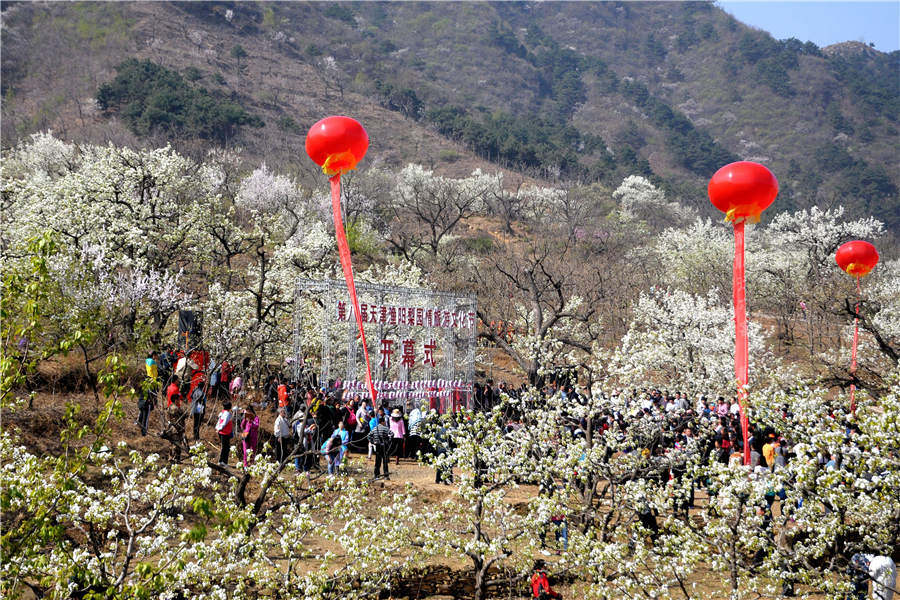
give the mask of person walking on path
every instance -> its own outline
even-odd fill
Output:
[[[322,446],[322,452],[326,458],[328,475],[333,475],[337,474],[340,465],[341,455],[341,438],[338,430],[335,431]]]
[[[307,472],[317,463],[318,457],[315,450],[317,435],[317,427],[315,421],[311,419],[307,420],[306,428],[303,427],[304,420],[301,418],[295,421],[293,426],[295,438],[299,440],[294,460],[295,468],[296,472]]]
[[[379,423],[385,423],[384,409],[379,408],[377,412],[369,411],[368,416],[368,430],[367,439],[369,439],[368,448],[368,458],[371,459],[376,448],[371,440],[370,434],[376,428]]]
[[[149,422],[149,415],[155,405],[154,400],[155,392],[150,388],[142,388],[138,397],[138,407],[139,413],[137,423],[140,428],[142,436],[146,436]]]
[[[286,409],[279,407],[277,417],[274,424],[274,434],[276,442],[276,455],[278,462],[282,462],[288,455],[291,434],[290,423],[286,415]]]
[[[172,380],[166,390],[166,399],[167,401],[166,408],[170,410],[173,406],[179,409],[181,408],[182,398],[179,383],[179,378],[177,375],[173,375]]]
[[[185,423],[186,415],[182,407],[182,403],[183,399],[179,385],[179,379],[176,374],[166,390],[168,426],[169,430],[166,434],[174,443],[173,458],[174,462],[179,462],[181,459],[181,454],[182,446],[186,446],[185,431]]]
[[[190,410],[193,420],[193,440],[199,440],[199,435],[200,427],[205,410],[206,398],[203,385],[198,385],[191,393],[191,401]]]
[[[148,355],[145,361],[146,377],[141,386],[138,398],[138,404],[139,414],[137,422],[141,430],[141,435],[146,437],[149,421],[149,414],[154,409],[159,388],[158,353],[154,351]]]
[[[406,428],[399,408],[394,408],[391,414],[390,425],[390,429],[392,433],[392,438],[390,456],[397,455],[396,464],[399,465],[400,458],[403,448],[406,435]]]
[[[339,466],[348,450],[350,438],[350,433],[346,427],[344,421],[340,420],[338,423],[338,428],[335,432],[334,435],[338,436],[341,442],[339,459],[338,462]]]
[[[406,456],[415,459],[418,453],[422,448],[421,428],[424,421],[425,414],[416,403],[409,414],[408,422],[409,426],[409,434],[406,446]]]

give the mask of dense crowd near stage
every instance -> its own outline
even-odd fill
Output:
[[[180,461],[190,439],[200,440],[203,428],[213,427],[220,446],[216,466],[229,469],[233,460],[232,446],[236,446],[236,468],[248,468],[268,440],[275,459],[300,474],[311,473],[339,476],[347,473],[345,462],[352,452],[372,463],[373,479],[390,479],[390,463],[449,453],[454,447],[452,422],[434,417],[462,406],[474,411],[491,411],[500,405],[497,424],[511,434],[528,423],[523,418],[523,404],[556,395],[573,407],[590,405],[586,392],[570,379],[545,383],[538,394],[500,382],[476,382],[465,402],[448,405],[439,394],[402,400],[396,393],[374,405],[356,389],[351,395],[340,380],[319,381],[309,376],[300,382],[276,373],[261,377],[249,370],[249,360],[235,366],[226,361],[212,364],[206,351],[181,351],[150,352],[145,361],[146,376],[140,386],[137,425],[144,436],[151,430],[150,412],[162,409],[162,437],[173,442],[173,460]],[[700,394],[690,399],[684,391],[651,388],[611,389],[600,405],[609,407],[594,414],[578,409],[560,418],[560,431],[574,437],[632,434],[622,452],[639,452],[650,466],[641,476],[683,482],[690,456],[737,467],[746,463],[744,444],[749,444],[749,470],[757,479],[789,465],[795,441],[772,429],[749,425],[747,441],[742,436],[738,399]],[[854,442],[854,426],[847,422],[844,443],[839,449],[821,450],[817,458],[820,470],[840,470],[859,453]],[[695,486],[710,495],[716,494],[709,481],[690,481],[690,494],[674,499],[672,509],[685,515],[694,507]],[[568,540],[566,515],[557,515],[544,527],[555,532],[557,552],[565,552]],[[894,565],[880,565],[886,557],[857,555],[858,573],[870,573],[872,564],[895,575]],[[649,509],[640,512],[639,521],[652,537],[659,534],[658,515]],[[773,487],[761,509],[769,524],[773,518],[772,505],[786,493]],[[434,483],[453,485],[453,468],[436,467]],[[857,598],[864,598],[869,577],[857,577]],[[542,492],[554,488],[554,482],[534,481]],[[785,419],[791,417],[788,406],[780,408]],[[260,425],[275,418],[269,429]]]

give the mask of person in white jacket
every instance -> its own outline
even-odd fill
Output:
[[[282,462],[289,454],[289,446],[291,438],[291,432],[290,423],[286,416],[285,408],[278,408],[278,416],[275,421],[274,426],[274,434],[276,441],[276,451],[277,461]]]
[[[418,451],[422,448],[422,442],[421,431],[424,420],[424,413],[421,409],[417,403],[409,413],[408,419],[409,427],[409,433],[406,451],[408,456],[415,459]]]
[[[896,586],[896,566],[893,560],[887,556],[879,556],[871,554],[855,554],[851,559],[852,566],[862,572],[867,574],[872,581],[870,596],[871,600],[892,600]]]

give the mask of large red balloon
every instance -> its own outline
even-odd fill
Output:
[[[357,121],[347,116],[331,116],[321,120],[312,126],[308,133],[305,144],[307,153],[314,162],[322,167],[324,172],[330,176],[341,174],[353,170],[366,153],[370,141],[364,127]]]
[[[710,200],[714,206],[726,214],[726,220],[737,223],[743,221],[758,222],[762,211],[772,204],[778,192],[778,182],[770,170],[761,164],[745,161],[740,161],[723,166],[713,175],[708,185],[708,192]]]
[[[870,243],[863,241],[858,240],[848,242],[839,247],[835,255],[836,262],[840,268],[852,276],[857,277],[865,276],[875,267],[879,259],[879,256],[875,247]]]

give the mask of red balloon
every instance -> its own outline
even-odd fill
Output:
[[[848,242],[839,247],[835,255],[836,262],[840,268],[852,276],[857,277],[865,276],[875,267],[879,259],[879,256],[875,247],[870,243],[863,241],[858,240]]]
[[[366,153],[369,142],[368,136],[363,126],[357,121],[347,116],[332,116],[320,120],[309,129],[305,144],[307,153],[314,162],[322,167],[324,172],[330,176],[341,174],[353,170]]]
[[[778,182],[770,170],[761,164],[745,161],[740,161],[723,166],[712,177],[708,185],[708,195],[713,205],[726,214],[726,220],[737,223],[743,221],[758,222],[762,211],[772,204],[778,192]]]

